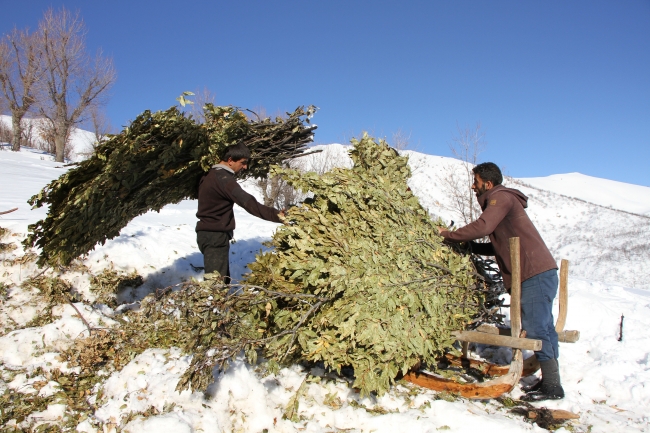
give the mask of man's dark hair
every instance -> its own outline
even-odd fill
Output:
[[[227,162],[230,158],[234,161],[238,161],[242,159],[247,159],[251,157],[251,153],[249,148],[243,144],[235,144],[226,147],[223,154],[221,160]]]
[[[478,174],[479,176],[484,182],[491,181],[494,186],[501,185],[503,178],[502,174],[498,166],[491,162],[486,162],[477,165],[472,169],[473,173]]]

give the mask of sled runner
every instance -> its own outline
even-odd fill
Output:
[[[498,397],[512,390],[522,376],[528,376],[539,370],[540,366],[535,356],[523,360],[522,350],[541,350],[541,340],[525,339],[525,332],[521,328],[521,294],[519,238],[510,238],[510,248],[512,268],[512,280],[510,310],[511,329],[504,329],[484,324],[473,331],[458,331],[452,334],[457,340],[462,342],[463,356],[459,357],[448,354],[442,360],[452,366],[470,368],[485,376],[491,376],[496,378],[484,382],[462,383],[423,371],[411,371],[403,377],[407,381],[433,390],[452,392],[467,398],[484,399]],[[568,261],[562,259],[560,273],[559,304],[559,313],[555,328],[561,342],[576,342],[579,338],[579,331],[563,330],[566,322],[568,299]],[[508,347],[512,347],[512,360],[509,366],[497,365],[482,361],[471,359],[467,356],[469,342]]]

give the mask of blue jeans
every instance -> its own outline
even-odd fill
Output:
[[[542,350],[534,352],[539,362],[559,358],[558,336],[555,329],[552,311],[553,301],[558,291],[558,279],[557,270],[553,269],[534,276],[521,283],[521,311],[522,327],[527,333],[527,338],[538,339],[542,341]]]

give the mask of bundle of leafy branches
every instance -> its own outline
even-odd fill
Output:
[[[292,298],[276,303],[271,310],[273,314],[266,329],[272,335],[293,331],[268,342],[263,349],[266,357],[286,362],[298,359],[323,362],[326,366],[340,371],[343,366],[353,366],[356,386],[364,393],[386,391],[399,373],[404,373],[420,362],[435,364],[435,359],[451,348],[454,341],[451,332],[465,328],[481,315],[486,287],[477,274],[470,257],[459,253],[444,244],[436,229],[441,224],[433,221],[407,185],[410,173],[406,157],[401,157],[384,142],[376,143],[366,135],[360,141],[353,141],[354,149],[350,152],[354,165],[352,169],[336,169],[322,176],[283,169],[276,170],[291,186],[313,193],[313,198],[288,213],[289,225],[277,231],[273,238],[274,251],[262,255],[250,266],[252,273],[246,282],[280,292],[315,296],[310,300]]]
[[[274,167],[274,171],[295,187],[313,193],[313,198],[288,211],[286,224],[277,230],[271,242],[274,250],[260,255],[249,266],[252,272],[235,291],[213,279],[187,283],[183,290],[145,299],[141,313],[129,313],[129,321],[122,327],[131,347],[158,347],[177,346],[194,355],[191,365],[178,384],[178,388],[204,389],[212,380],[212,369],[216,365],[224,368],[232,357],[243,350],[252,362],[259,352],[274,366],[302,361],[323,362],[326,367],[339,371],[346,366],[353,366],[356,386],[363,394],[387,391],[398,375],[423,362],[435,366],[436,359],[451,348],[454,341],[451,333],[488,318],[494,311],[485,308],[486,294],[491,292],[485,281],[476,271],[470,256],[459,253],[443,243],[436,230],[437,225],[406,185],[410,172],[407,161],[384,143],[377,143],[365,135],[350,152],[355,164],[352,169],[336,169],[322,176]]]
[[[41,250],[38,265],[67,265],[74,259],[92,250],[98,244],[115,237],[133,218],[150,210],[158,211],[167,204],[176,203],[187,198],[196,198],[199,178],[218,162],[225,146],[241,142],[250,148],[252,155],[246,176],[261,177],[267,174],[270,166],[303,155],[307,144],[312,141],[314,127],[307,124],[316,107],[299,108],[285,118],[250,120],[240,109],[206,104],[204,111],[205,123],[199,123],[176,107],[153,113],[147,110],[141,114],[124,130],[101,144],[91,158],[80,163],[52,182],[28,201],[35,207],[49,205],[47,218],[29,226],[30,233],[24,242],[25,247],[38,246]]]

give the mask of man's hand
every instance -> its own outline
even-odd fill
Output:
[[[284,208],[280,210],[278,214],[279,217],[284,220],[286,217],[286,208]],[[289,223],[286,221],[285,221],[282,223],[286,225]]]
[[[437,227],[437,230],[439,235],[444,237],[444,234],[449,232],[446,228],[442,227]]]

